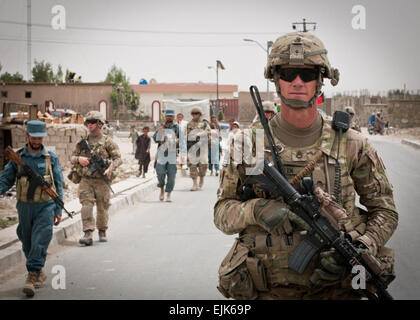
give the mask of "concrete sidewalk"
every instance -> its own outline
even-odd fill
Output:
[[[420,142],[418,141],[411,140],[407,139],[403,139],[401,140],[402,144],[405,144],[413,147],[417,149],[420,149]]]
[[[109,213],[110,216],[125,208],[133,205],[143,200],[148,194],[156,189],[157,182],[155,176],[149,173],[152,177],[144,179],[140,178],[131,178],[112,185],[115,194],[111,194],[112,198]],[[24,254],[22,250],[22,245],[17,236],[16,232],[17,224],[0,231],[0,271],[3,273],[25,260]],[[69,202],[65,203],[65,207],[69,212],[74,211],[75,213],[71,220],[63,210],[62,220],[59,226],[54,226],[53,235],[49,248],[63,244],[65,240],[74,236],[78,236],[82,234],[82,224],[80,212],[82,206],[77,198]],[[96,214],[96,205],[93,212]]]

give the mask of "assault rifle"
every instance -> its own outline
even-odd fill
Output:
[[[92,150],[88,143],[87,139],[82,139],[79,143],[80,148],[83,150],[87,151],[89,154],[89,165],[88,174],[90,175],[97,171],[105,182],[109,189],[114,193],[114,192],[111,187],[110,182],[108,178],[104,173],[105,169],[106,169],[107,165],[106,161],[101,157],[97,156]]]
[[[387,291],[388,284],[394,279],[384,280],[380,266],[376,258],[365,250],[360,250],[346,237],[341,235],[339,230],[334,228],[328,218],[321,213],[320,209],[320,205],[316,197],[313,193],[313,182],[312,178],[303,178],[301,184],[305,192],[303,195],[299,193],[280,172],[282,165],[281,161],[276,152],[268,122],[260,118],[269,142],[271,144],[270,148],[276,165],[274,165],[264,158],[263,165],[262,174],[256,174],[247,176],[246,183],[252,184],[257,183],[277,198],[282,197],[286,203],[290,206],[292,211],[300,217],[310,226],[311,230],[295,250],[289,261],[289,268],[299,273],[303,273],[314,255],[323,249],[334,248],[339,255],[341,259],[347,266],[352,267],[358,265],[363,266],[366,272],[366,277],[367,283],[371,284],[374,288],[373,292],[366,290],[364,291],[369,299],[376,300],[393,300],[392,296]],[[250,92],[256,108],[260,117],[263,116],[263,109],[260,96],[257,87],[251,85]]]
[[[27,195],[27,200],[33,200],[34,196],[35,190],[38,186],[51,197],[54,202],[64,210],[70,218],[73,218],[74,211],[70,212],[66,210],[64,206],[64,202],[60,198],[56,191],[52,188],[50,184],[44,180],[42,176],[37,173],[32,167],[24,163],[17,153],[16,154],[10,146],[5,149],[4,155],[9,159],[22,168],[19,174],[28,177],[29,185]]]

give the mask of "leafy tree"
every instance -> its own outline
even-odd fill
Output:
[[[7,72],[6,72],[0,76],[0,82],[10,83],[15,82],[24,82],[23,75],[18,72],[17,72],[14,74],[13,75]]]
[[[35,82],[53,82],[54,80],[54,73],[51,64],[43,60],[39,62],[35,59],[34,66],[32,69],[32,81]]]
[[[56,75],[54,77],[54,82],[59,83],[63,83],[64,79],[63,80],[64,75],[62,69],[62,67],[59,63]]]
[[[3,73],[5,74],[0,74],[0,82],[8,83],[15,82],[24,82],[23,75],[18,72],[17,72],[14,74],[13,75],[8,72]],[[0,63],[0,73],[2,69],[2,66]]]
[[[118,68],[114,63],[109,70],[105,79],[105,82],[113,82],[113,90],[110,96],[110,99],[114,109],[114,115],[118,109],[119,105],[125,105],[130,110],[135,111],[138,109],[140,102],[140,98],[138,94],[130,87],[129,83],[129,79],[121,68]]]

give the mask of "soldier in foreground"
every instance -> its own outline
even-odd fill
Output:
[[[17,202],[17,208],[19,219],[19,224],[17,228],[17,234],[19,239],[22,243],[22,249],[27,260],[26,265],[28,272],[27,278],[24,286],[23,291],[29,298],[35,295],[35,288],[41,288],[46,279],[46,275],[43,269],[46,260],[47,250],[53,234],[53,225],[58,225],[61,220],[62,209],[52,199],[40,186],[37,186],[33,195],[33,199],[28,199],[30,183],[29,178],[14,162],[9,161],[0,175],[0,195],[11,188],[16,180]],[[42,143],[43,138],[47,136],[45,123],[37,120],[27,122],[27,144],[17,152],[25,164],[30,166],[50,184],[59,196],[63,200],[62,183],[63,179],[61,166],[58,158],[54,152],[46,150]]]
[[[290,33],[278,38],[274,44],[265,71],[265,77],[274,82],[282,104],[281,112],[268,122],[286,172],[286,177],[289,181],[304,169],[305,175],[313,178],[315,186],[320,187],[319,202],[335,211],[345,210],[345,218],[337,219],[338,226],[359,250],[369,252],[380,260],[386,276],[393,277],[394,251],[384,246],[392,235],[398,223],[398,217],[393,198],[392,187],[387,177],[384,165],[374,149],[367,140],[351,129],[343,134],[340,144],[340,152],[337,157],[337,135],[330,122],[322,118],[317,111],[316,100],[321,93],[324,78],[330,78],[332,86],[338,84],[339,71],[331,68],[323,43],[310,33]],[[299,273],[289,268],[289,259],[308,231],[308,225],[283,202],[262,189],[260,185],[255,184],[245,193],[243,187],[247,164],[232,161],[222,170],[217,201],[214,208],[214,223],[225,234],[240,234],[219,268],[219,290],[226,298],[243,299],[360,299],[365,296],[363,290],[354,290],[351,285],[350,270],[340,262],[335,251],[330,248],[315,255],[303,273]],[[367,212],[357,207],[355,202],[356,192],[360,197],[360,203],[367,207]],[[341,172],[336,178],[335,164],[337,159]],[[270,152],[265,152],[264,156],[273,162]],[[341,186],[335,184],[336,179],[340,179]],[[337,190],[335,201],[332,195]]]
[[[95,229],[95,219],[93,213],[93,208],[96,202],[97,215],[96,216],[96,227],[98,230],[100,242],[107,242],[107,237],[106,232],[108,228],[108,209],[110,205],[110,183],[115,175],[115,171],[122,162],[118,145],[113,141],[111,137],[103,134],[101,130],[105,122],[104,116],[99,111],[89,111],[85,118],[85,125],[88,131],[87,141],[80,140],[72,154],[71,163],[74,165],[75,171],[72,181],[79,184],[78,194],[80,202],[82,205],[81,213],[84,236],[79,241],[79,243],[88,246],[93,245],[93,233]],[[93,154],[103,161],[104,167],[97,170],[93,168],[92,158]],[[83,147],[86,142],[91,150],[87,148]]]
[[[190,172],[190,176],[193,181],[193,185],[190,191],[196,191],[202,188],[204,183],[204,178],[208,168],[208,146],[210,142],[210,125],[206,122],[201,120],[202,111],[200,107],[195,107],[190,111],[193,118],[187,125],[187,143],[188,155],[187,162]],[[197,184],[197,178],[201,178]],[[195,135],[195,139],[193,139],[192,135]],[[190,155],[191,148],[192,150]]]

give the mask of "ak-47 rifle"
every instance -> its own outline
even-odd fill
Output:
[[[281,172],[282,166],[281,161],[276,152],[270,129],[267,122],[264,118],[262,105],[258,90],[255,86],[250,86],[250,92],[269,142],[275,165],[274,165],[264,158],[263,173],[258,175],[249,175],[246,182],[252,184],[257,183],[277,198],[282,197],[286,203],[290,206],[292,211],[300,217],[310,226],[311,230],[295,250],[289,261],[289,268],[299,273],[303,273],[314,255],[320,251],[331,247],[336,250],[346,265],[350,267],[358,265],[363,266],[366,272],[366,278],[367,282],[373,285],[375,292],[364,290],[368,298],[374,300],[393,300],[392,296],[388,293],[387,288],[389,284],[393,279],[385,280],[382,276],[382,271],[378,264],[377,259],[365,250],[360,250],[346,237],[342,235],[339,230],[335,229],[327,217],[322,214],[320,210],[320,205],[316,197],[313,193],[313,179],[308,177],[302,179],[302,185],[306,194],[300,194],[289,182]]]
[[[33,200],[34,196],[35,190],[38,186],[52,198],[52,200],[64,210],[70,218],[73,218],[74,211],[70,212],[64,207],[64,203],[59,197],[56,191],[52,188],[50,184],[44,180],[42,176],[37,173],[32,167],[24,163],[17,153],[16,154],[10,146],[5,149],[4,155],[16,164],[22,168],[20,174],[28,177],[29,182],[29,186],[27,194],[27,200]]]
[[[114,193],[114,192],[111,187],[110,182],[108,178],[104,173],[107,166],[107,164],[105,160],[101,157],[97,156],[91,149],[87,140],[82,138],[82,139],[79,143],[80,148],[83,150],[87,151],[89,154],[89,163],[90,167],[88,170],[88,174],[90,175],[97,171],[105,182],[109,189]]]

